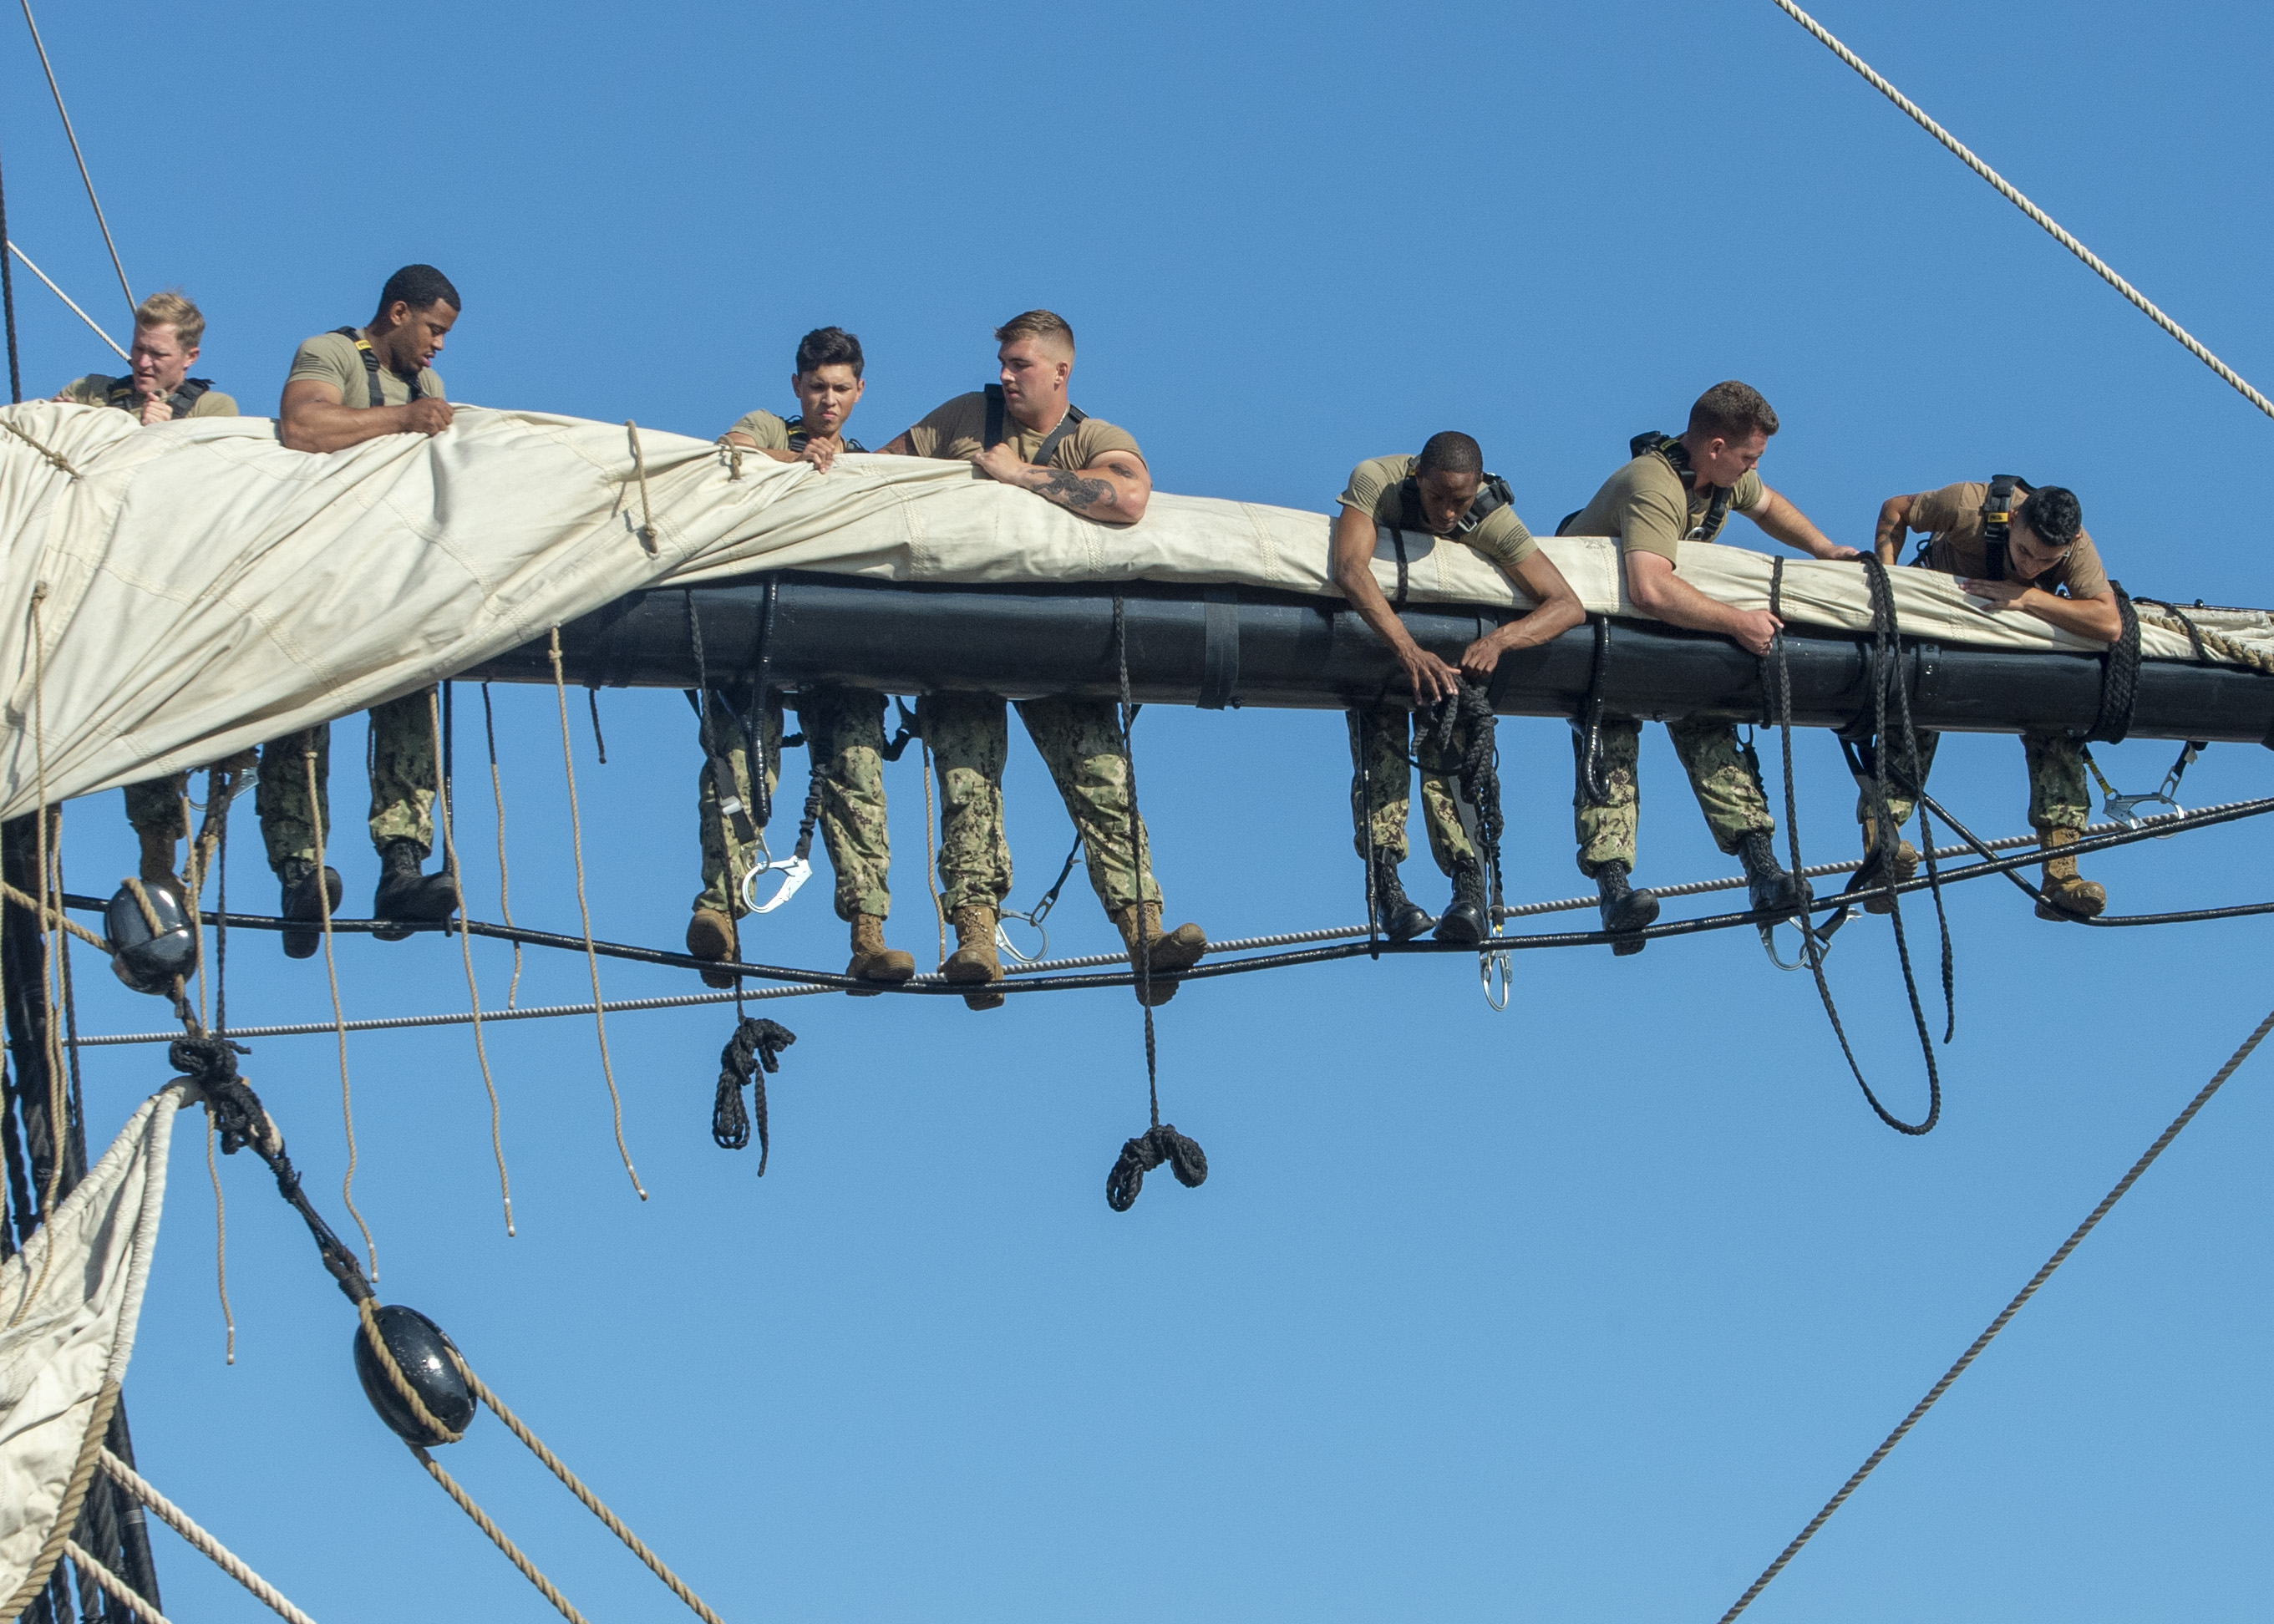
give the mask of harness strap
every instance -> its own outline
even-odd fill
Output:
[[[373,348],[359,328],[344,326],[335,332],[351,340],[359,353],[365,371],[370,407],[378,408],[386,404],[381,381],[380,364]],[[415,375],[404,380],[401,373],[389,367],[388,371],[407,385],[410,402],[422,398],[419,379]]]
[[[185,378],[178,387],[165,398],[175,420],[186,417],[198,401],[213,388],[212,380]],[[142,397],[134,391],[132,373],[114,380],[106,395],[107,405],[139,413]]]
[[[1984,528],[1986,579],[1999,581],[2007,579],[2008,539],[2016,490],[2026,495],[2036,488],[2017,475],[1999,474],[1992,476],[1980,512]]]
[[[803,426],[802,416],[788,420],[786,425],[787,431],[787,447],[793,452],[802,452],[813,437]],[[843,447],[846,452],[865,454],[867,448],[858,441],[849,437],[843,437]]]
[[[1695,489],[1696,471],[1680,439],[1653,431],[1633,437],[1630,443],[1632,455],[1658,455],[1677,476],[1686,492]],[[1732,486],[1708,485],[1708,504],[1704,516],[1682,539],[1706,542],[1714,541],[1725,523],[1733,492]]]
[[[1047,467],[1058,447],[1086,420],[1086,415],[1069,402],[1066,412],[1037,447],[1030,461],[1034,466]],[[990,449],[1005,441],[1005,402],[1000,384],[985,385],[986,413],[983,446]]]

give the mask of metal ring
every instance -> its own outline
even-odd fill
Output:
[[[995,933],[997,945],[1002,953],[1022,964],[1038,963],[1049,956],[1049,938],[1047,929],[1031,915],[999,910]],[[1005,923],[1013,921],[1024,924],[1036,932],[1039,942],[1033,953],[1023,952],[1013,943],[1005,929]]]

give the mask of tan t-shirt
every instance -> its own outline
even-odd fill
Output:
[[[1397,528],[1403,519],[1402,484],[1412,474],[1419,457],[1409,455],[1378,457],[1362,462],[1353,469],[1338,502],[1371,517],[1377,525]],[[1472,547],[1509,574],[1539,551],[1536,542],[1511,506],[1502,505],[1470,530],[1447,538]]]
[[[787,451],[791,434],[806,432],[801,417],[787,420],[761,408],[748,413],[737,421],[728,432],[745,435],[753,440],[760,449]],[[859,452],[866,449],[856,440],[846,437],[843,446],[847,451]]]
[[[74,380],[62,392],[67,399],[95,406],[112,404],[111,393],[124,387],[131,394],[132,374],[121,377],[89,374]],[[190,417],[235,417],[240,415],[237,404],[230,395],[210,388],[199,397],[185,415]],[[128,409],[139,412],[139,397],[131,400]]]
[[[983,392],[973,392],[953,398],[927,415],[907,432],[913,455],[926,457],[969,460],[983,451],[988,403]],[[1096,417],[1087,417],[1056,447],[1049,465],[1066,471],[1085,469],[1108,452],[1123,451],[1144,460],[1137,441],[1125,430]],[[1021,458],[1029,461],[1048,434],[1021,424],[1005,410],[1003,425],[1005,443]]]
[[[1618,537],[1626,549],[1651,553],[1678,562],[1679,545],[1702,523],[1710,505],[1712,490],[1694,490],[1654,451],[1633,458],[1607,480],[1585,508],[1560,529],[1561,535]],[[1765,506],[1767,491],[1755,470],[1748,470],[1731,489],[1728,510],[1751,515]]]
[[[370,398],[367,370],[355,341],[335,331],[307,338],[297,351],[286,382],[312,379],[330,384],[339,390],[343,405],[363,410],[376,405],[396,406],[409,404],[412,396],[410,384],[382,361],[379,370],[382,400],[374,403]],[[446,399],[442,380],[431,367],[422,367],[417,377],[419,397]]]
[[[1980,509],[1989,492],[1987,482],[1960,482],[1914,495],[1909,523],[1911,530],[1930,531],[1925,568],[1965,578],[1983,578],[1989,564]],[[2062,590],[2073,599],[2098,598],[2109,592],[2108,578],[2090,533],[2081,530],[2064,560],[2029,583],[2046,591]]]

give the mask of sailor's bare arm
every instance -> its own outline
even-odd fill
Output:
[[[1132,453],[1117,450],[1106,452],[1080,470],[1038,467],[1022,461],[1007,444],[998,444],[973,459],[975,467],[998,481],[1026,489],[1080,515],[1109,525],[1131,525],[1142,516],[1151,492],[1149,472],[1141,459]]]
[[[1372,516],[1350,507],[1339,508],[1333,530],[1331,569],[1337,584],[1367,626],[1389,646],[1405,673],[1417,702],[1430,703],[1458,690],[1459,673],[1439,657],[1421,648],[1404,626],[1374,578],[1371,567],[1378,530]]]
[[[1765,488],[1765,500],[1759,508],[1747,515],[1773,539],[1822,560],[1852,560],[1861,556],[1856,550],[1833,543],[1796,506],[1772,489]]]
[[[451,425],[454,411],[448,402],[427,396],[405,405],[360,409],[346,408],[336,386],[315,379],[303,378],[286,383],[278,413],[278,438],[287,448],[312,453],[330,453],[389,434],[405,432],[438,433]]]
[[[1875,532],[1874,550],[1880,562],[1890,567],[1897,564],[1909,529],[1909,521],[1914,504],[1914,495],[1906,494],[1886,499],[1880,510]]]
[[[1472,643],[1463,653],[1460,670],[1470,678],[1482,680],[1493,672],[1502,654],[1545,643],[1585,620],[1585,608],[1556,564],[1544,553],[1535,553],[1510,572],[1537,605],[1530,613]]]
[[[1766,656],[1782,621],[1766,611],[1740,611],[1704,594],[1676,576],[1673,564],[1660,554],[1628,549],[1623,555],[1628,592],[1638,610],[1671,625],[1723,634],[1756,656]]]

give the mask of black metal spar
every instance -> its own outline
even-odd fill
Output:
[[[830,680],[888,692],[974,691],[1022,697],[1057,693],[1111,699],[1118,693],[1110,586],[934,586],[782,573],[767,650],[771,683],[787,688]],[[1335,710],[1378,699],[1401,679],[1390,650],[1342,600],[1242,589],[1126,584],[1131,688],[1141,703]],[[697,678],[686,615],[691,590],[712,679],[754,671],[764,613],[764,576],[719,584],[634,593],[561,628],[566,674],[580,686],[695,688]],[[1999,650],[1905,641],[1902,668],[1916,726],[1935,730],[1999,733],[2091,727],[2099,709],[2103,662],[2099,655]],[[1603,703],[1608,713],[1650,719],[1691,716],[1753,721],[1765,715],[1761,662],[1725,638],[1660,626],[1614,620]],[[2263,743],[2274,730],[2274,677],[2227,665],[2143,660],[2130,736]],[[1796,628],[1788,636],[1796,724],[1847,729],[1869,716],[1868,635]],[[1571,717],[1585,710],[1594,659],[1593,631],[1582,626],[1545,647],[1502,658],[1490,691],[1500,714]],[[1448,658],[1511,615],[1510,611],[1409,608],[1403,620],[1421,644]],[[471,680],[551,682],[546,644],[538,641],[461,674]]]

